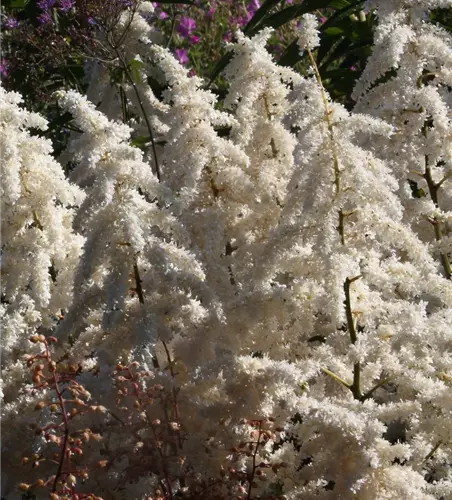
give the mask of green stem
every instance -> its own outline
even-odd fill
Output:
[[[427,183],[429,191],[430,196],[432,200],[436,207],[439,207],[438,194],[439,188],[445,180],[447,180],[448,176],[445,176],[439,183],[435,183],[432,177],[431,167],[427,165],[424,176],[423,176]],[[440,258],[443,269],[447,279],[452,279],[452,267],[448,255],[444,253],[440,253]],[[434,228],[435,236],[436,241],[440,241],[443,236],[441,222],[436,215],[433,219],[432,224]],[[426,164],[428,160],[426,156]]]
[[[170,34],[168,40],[166,44],[166,48],[170,48],[170,47],[175,30],[176,21],[178,13],[177,10],[175,13],[173,6],[170,6],[172,14],[171,25],[170,30]]]
[[[321,371],[335,380],[343,385],[349,389],[351,389],[353,385],[347,382],[343,379],[331,371],[325,368],[322,368]]]
[[[362,395],[361,400],[362,401],[369,399],[376,390],[386,384],[392,380],[392,378],[385,378],[379,382],[371,389],[364,394]]]
[[[357,336],[356,327],[351,306],[350,285],[362,276],[357,276],[353,278],[346,278],[344,283],[344,287],[345,299],[344,303],[345,305],[347,322],[351,343],[354,344],[357,342]],[[360,385],[360,376],[361,372],[360,363],[358,362],[354,364],[353,373],[353,383],[351,387],[355,399],[361,400],[362,397]]]
[[[161,180],[161,175],[156,149],[153,131],[152,127],[146,112],[138,89],[128,69],[128,65],[123,56],[120,52],[118,48],[110,38],[109,42],[111,47],[112,47],[120,61],[123,69],[135,93],[147,127],[150,135],[152,149],[155,167],[155,173],[157,178],[160,183]]]
[[[329,107],[327,96],[323,84],[322,79],[315,60],[310,50],[307,50],[312,65],[321,91],[322,97],[323,102],[325,110],[325,118],[330,136],[332,147],[335,182],[336,196],[340,193],[341,189],[340,176],[339,161],[334,135],[334,130],[332,122],[330,118],[331,114]]]
[[[434,454],[439,448],[442,444],[442,441],[438,441],[438,442],[428,454],[424,459],[424,462],[428,461]]]

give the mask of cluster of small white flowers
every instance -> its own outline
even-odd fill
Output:
[[[80,204],[84,196],[81,190],[66,180],[61,166],[53,159],[51,142],[29,134],[29,128],[47,129],[46,121],[37,114],[30,113],[20,107],[22,101],[19,95],[0,88],[1,161],[2,165],[1,188],[2,235],[2,314],[3,322],[2,342],[3,354],[15,359],[18,353],[12,354],[16,350],[27,349],[27,337],[39,326],[51,328],[56,322],[61,310],[67,308],[71,301],[73,276],[80,254],[83,238],[74,234],[72,227],[73,206]]]
[[[301,17],[298,38],[297,43],[301,51],[308,50],[312,50],[319,45],[320,41],[318,26],[318,21],[316,16],[312,14],[305,14]]]
[[[353,92],[353,98],[357,101],[355,111],[380,117],[395,127],[391,141],[374,141],[374,150],[386,163],[399,181],[399,197],[405,209],[405,220],[423,241],[430,244],[430,250],[437,260],[446,276],[451,278],[451,228],[450,221],[452,214],[452,123],[451,119],[452,85],[452,37],[447,31],[426,21],[429,9],[450,7],[449,1],[412,2],[395,2],[375,0],[369,3],[369,8],[376,9],[378,20],[373,51],[366,67]]]
[[[149,161],[130,143],[131,133],[143,133],[143,122],[124,124],[109,119],[86,98],[72,91],[57,94],[60,106],[71,113],[82,134],[72,134],[65,157],[77,164],[69,177],[87,194],[67,183],[46,142],[29,136],[26,127],[40,119],[19,109],[17,95],[2,93],[2,124],[8,135],[1,147],[5,170],[6,243],[16,252],[25,248],[33,258],[33,266],[6,278],[7,324],[11,338],[45,324],[60,276],[72,276],[76,265],[74,297],[57,305],[68,310],[55,333],[87,372],[98,365],[97,375],[82,372],[81,379],[95,400],[114,410],[115,394],[108,377],[118,359],[158,363],[157,383],[177,397],[177,412],[184,435],[182,466],[173,452],[167,463],[173,478],[183,473],[200,481],[225,475],[233,467],[249,474],[259,462],[274,473],[274,483],[257,482],[252,494],[264,497],[278,484],[287,499],[337,498],[438,500],[452,497],[452,390],[452,283],[448,274],[452,201],[450,193],[452,41],[447,33],[423,21],[423,11],[445,5],[445,1],[370,1],[379,18],[374,52],[355,90],[356,107],[351,113],[328,96],[314,66],[314,76],[306,78],[276,64],[264,48],[271,31],[266,30],[250,39],[238,33],[226,75],[230,85],[223,112],[217,109],[217,99],[166,50],[148,42],[149,30],[138,16],[127,45],[130,59],[137,58],[141,78],[125,90],[136,111],[151,111],[163,143]],[[86,482],[86,487],[100,487],[107,498],[139,499],[151,494],[158,483],[154,470],[127,486],[127,472],[137,466],[137,435],[109,435],[108,448],[114,456],[130,446],[130,455]],[[9,415],[31,403],[12,395],[24,373],[8,349],[9,377],[3,384]],[[266,420],[280,430],[268,433],[254,453],[238,453],[237,446],[256,434],[255,422]],[[315,17],[303,16],[299,50],[313,50],[320,42]],[[159,68],[159,81],[166,87],[160,102],[144,84],[152,64]],[[405,181],[417,179],[427,198],[412,198]],[[87,240],[80,256],[81,238],[72,233],[72,212],[54,204],[78,206],[73,226]],[[85,460],[99,459],[99,450],[87,449]],[[27,411],[8,435],[29,422]],[[7,464],[10,484],[17,476],[12,462]],[[46,234],[45,252],[34,235]],[[50,264],[58,271],[55,284],[49,277]],[[151,404],[145,418],[155,418],[158,412]],[[220,137],[218,129],[228,129],[228,138]],[[389,70],[397,74],[380,83]],[[4,495],[15,498],[9,484]],[[72,278],[65,284],[70,298]],[[424,69],[435,76],[425,81]],[[228,495],[242,493],[239,485]]]
[[[2,247],[1,261],[2,287],[1,319],[2,323],[1,347],[2,351],[2,389],[3,395],[2,416],[2,436],[3,464],[5,468],[20,462],[20,456],[27,448],[25,436],[31,439],[33,432],[26,426],[33,421],[33,410],[37,397],[25,396],[24,391],[29,378],[21,356],[33,352],[28,338],[37,331],[51,333],[59,321],[61,311],[69,307],[72,301],[74,275],[80,256],[84,238],[74,233],[72,226],[74,207],[82,202],[84,196],[81,190],[66,180],[61,166],[52,156],[52,147],[50,141],[30,134],[29,128],[46,130],[47,122],[39,115],[28,112],[21,107],[22,100],[17,93],[7,92],[0,87],[0,145],[2,172],[1,179]],[[22,434],[23,439],[18,444],[18,437]]]

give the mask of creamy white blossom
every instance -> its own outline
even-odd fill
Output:
[[[126,44],[128,62],[134,60],[139,74],[123,91],[134,110],[150,115],[135,122],[112,106],[108,117],[86,98],[71,90],[57,93],[59,105],[71,113],[80,132],[73,133],[61,161],[71,160],[75,166],[67,183],[46,142],[25,131],[28,120],[41,125],[43,120],[18,109],[19,96],[6,93],[3,117],[7,123],[4,151],[13,158],[5,175],[6,241],[52,228],[46,240],[61,245],[53,254],[35,239],[19,242],[14,251],[32,248],[34,260],[26,279],[7,280],[10,299],[1,307],[8,315],[7,327],[17,333],[44,325],[57,287],[47,278],[53,261],[72,275],[62,307],[69,309],[56,330],[58,356],[67,354],[82,367],[78,378],[95,402],[105,407],[100,425],[106,445],[88,446],[83,459],[96,464],[107,450],[112,462],[82,486],[106,498],[135,500],[152,496],[165,479],[180,495],[218,478],[211,498],[231,498],[247,493],[265,498],[278,494],[291,499],[343,498],[440,500],[452,497],[452,389],[452,284],[446,268],[450,253],[450,109],[451,35],[425,21],[426,11],[448,4],[444,1],[376,0],[368,3],[379,18],[374,51],[355,89],[356,108],[351,111],[333,100],[324,88],[313,59],[310,78],[278,66],[264,48],[272,31],[266,29],[250,39],[239,33],[225,75],[230,86],[223,105],[165,49],[151,42],[152,29],[138,16]],[[133,426],[117,417],[117,393],[110,379],[116,364],[138,359],[154,375],[144,388],[159,384],[167,407],[128,399],[138,410]],[[8,349],[4,387],[7,444],[30,422],[31,395],[13,393],[27,383],[25,371]],[[315,17],[303,16],[299,47],[311,51],[320,43]],[[168,417],[167,430],[182,441],[156,447],[153,422]],[[156,154],[133,147],[132,138],[147,131],[159,138]],[[15,456],[7,464],[6,499],[14,498],[14,482],[20,479],[14,467]],[[164,90],[158,99],[144,82],[149,74],[156,75]],[[44,203],[25,182],[31,171],[37,176],[32,188],[54,196]],[[106,81],[90,89],[96,100],[109,99]],[[428,196],[413,199],[407,179],[415,180]],[[246,484],[257,463],[265,480]],[[27,158],[32,147],[41,158],[35,171]],[[164,455],[166,469],[152,457],[160,449]],[[68,257],[68,246],[79,244],[77,255]],[[7,233],[16,220],[23,221],[17,232]],[[80,416],[80,426],[91,426],[90,417]],[[78,205],[74,222],[71,212],[66,206]],[[38,441],[33,450],[45,449],[45,442]],[[244,474],[239,482],[231,470]],[[38,287],[26,287],[32,278]]]
[[[301,51],[308,50],[312,50],[320,44],[320,40],[318,26],[318,22],[316,16],[312,14],[304,14],[301,18],[300,23],[297,43]]]

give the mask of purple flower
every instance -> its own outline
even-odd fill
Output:
[[[168,18],[169,16],[165,11],[161,11],[158,15],[158,16],[160,20],[164,20]]]
[[[53,7],[55,4],[56,0],[40,0],[37,4],[39,8],[43,11],[37,18],[40,24],[44,25],[49,24],[53,24],[53,22],[50,11]]]
[[[44,11],[49,11],[54,5],[56,1],[57,0],[40,0],[37,4],[40,9]]]
[[[195,44],[199,43],[201,37],[197,35],[191,35],[190,39],[191,43]]]
[[[175,52],[176,52],[176,56],[180,63],[184,65],[188,63],[188,50],[186,49],[176,49]]]
[[[88,23],[93,26],[96,26],[97,24],[97,23],[93,17],[89,17],[88,19]]]
[[[13,29],[18,27],[19,25],[19,21],[13,17],[10,18],[9,17],[5,23],[5,27],[9,29]]]
[[[8,64],[6,60],[6,59],[2,58],[0,64],[0,74],[2,77],[6,77],[8,74]]]
[[[248,19],[242,16],[238,16],[238,17],[231,16],[229,21],[231,26],[238,26],[242,27],[246,25],[248,21]],[[248,18],[251,19],[251,17]]]
[[[49,12],[43,12],[42,14],[38,16],[38,21],[41,22],[39,23],[44,25],[47,24],[53,24],[52,18]]]
[[[74,0],[59,0],[60,10],[64,13],[69,12],[67,11],[71,10],[74,5]]]
[[[196,21],[192,18],[183,16],[181,20],[178,27],[177,28],[178,33],[184,38],[188,38],[192,32],[196,29]]]
[[[261,6],[259,0],[252,0],[248,6],[247,9],[248,12],[251,17],[254,16],[255,13],[260,7]]]
[[[213,18],[213,17],[216,12],[217,8],[217,4],[214,2],[213,1],[207,13],[207,17],[210,19]]]

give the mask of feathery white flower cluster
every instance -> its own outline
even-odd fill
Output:
[[[32,422],[35,397],[28,396],[23,392],[28,380],[21,357],[33,351],[28,340],[33,333],[50,334],[60,321],[60,315],[72,302],[74,275],[81,253],[83,237],[74,233],[72,226],[74,208],[82,202],[84,195],[80,189],[66,180],[63,169],[52,156],[52,147],[50,141],[29,133],[31,129],[46,130],[47,122],[41,116],[27,111],[20,107],[22,100],[18,93],[4,91],[0,86],[0,146],[2,171],[1,180],[2,245],[1,258],[2,286],[1,310],[2,332],[1,340],[2,356],[2,390],[3,394],[2,417],[2,451],[4,468],[13,467],[21,460],[21,452],[34,435],[27,425]]]
[[[374,1],[379,20],[375,51],[355,90],[356,108],[351,112],[331,100],[313,66],[314,76],[305,79],[290,69],[278,67],[264,48],[271,31],[267,29],[250,39],[240,34],[230,48],[233,57],[225,73],[230,85],[223,112],[217,108],[217,98],[183,68],[167,50],[150,43],[139,18],[136,33],[146,43],[127,43],[140,54],[142,82],[130,82],[137,109],[155,114],[148,122],[157,129],[160,144],[150,160],[130,144],[132,133],[143,133],[143,121],[125,124],[110,120],[85,98],[72,91],[58,93],[59,104],[72,114],[82,133],[72,137],[65,157],[77,164],[70,177],[85,193],[86,199],[56,171],[47,182],[56,193],[45,210],[54,210],[55,202],[78,205],[74,227],[86,240],[75,275],[74,298],[57,306],[69,310],[55,332],[65,349],[82,367],[80,378],[94,399],[114,413],[117,395],[108,379],[116,363],[139,359],[148,371],[157,366],[155,382],[178,403],[171,410],[170,434],[180,430],[181,442],[158,448],[167,458],[165,480],[182,493],[219,477],[212,498],[231,498],[249,488],[249,497],[269,498],[281,493],[288,499],[340,498],[441,500],[452,497],[452,388],[452,283],[448,274],[449,172],[451,41],[447,33],[422,21],[422,12],[445,2]],[[88,447],[84,460],[96,462],[109,450],[109,467],[86,479],[83,489],[113,499],[142,499],[161,486],[158,467],[147,466],[154,423],[140,434],[123,424],[118,435],[109,414],[105,415],[105,448]],[[11,165],[7,180],[25,200],[19,236],[53,227],[46,250],[58,241],[60,254],[43,258],[35,240],[30,255],[47,265],[51,257],[63,270],[68,246],[81,241],[70,230],[71,214],[50,224],[33,201],[32,188],[17,190],[33,166],[13,170],[27,164],[25,151]],[[28,116],[13,103],[5,148],[20,142],[20,151],[46,143],[22,130]],[[315,19],[306,15],[299,48],[312,50],[319,43]],[[10,439],[29,420],[28,403],[22,396],[10,403],[7,411],[24,410],[24,418],[4,430]],[[414,198],[405,187],[413,169],[421,172],[428,199]],[[160,101],[143,82],[156,65],[164,92]],[[243,480],[227,490],[226,475],[252,478],[259,463],[263,481]],[[155,422],[162,412],[151,405],[140,413],[142,421]],[[44,149],[37,170],[43,176],[55,163]],[[435,247],[422,219],[428,215],[434,228]],[[44,324],[41,308],[29,328]],[[7,208],[7,224],[14,224],[17,211]],[[7,471],[11,485],[18,475],[11,463]],[[131,470],[137,476],[134,485],[123,486]],[[17,292],[11,295],[11,307],[21,307]],[[35,300],[31,277],[24,292]],[[276,430],[260,432],[265,418]],[[13,335],[19,335],[21,326],[8,322]],[[42,287],[50,298],[41,307],[50,305],[53,288]],[[381,82],[380,77],[393,70],[397,73]],[[80,425],[90,425],[88,417],[80,417]],[[16,493],[5,487],[8,500]],[[6,103],[17,98],[9,93]]]
[[[65,179],[63,169],[52,157],[52,147],[50,141],[30,135],[29,128],[44,130],[48,127],[46,121],[37,114],[30,113],[20,107],[22,100],[18,94],[0,89],[1,161],[2,165],[1,188],[2,235],[2,344],[3,354],[10,361],[17,358],[18,353],[28,350],[28,335],[34,332],[37,327],[52,328],[56,323],[61,310],[67,308],[72,300],[73,273],[79,259],[83,238],[74,234],[72,227],[73,208],[83,200],[83,192]]]
[[[308,50],[312,50],[318,46],[320,42],[319,32],[318,27],[318,22],[316,16],[312,14],[304,14],[301,18],[297,44],[301,51]]]

